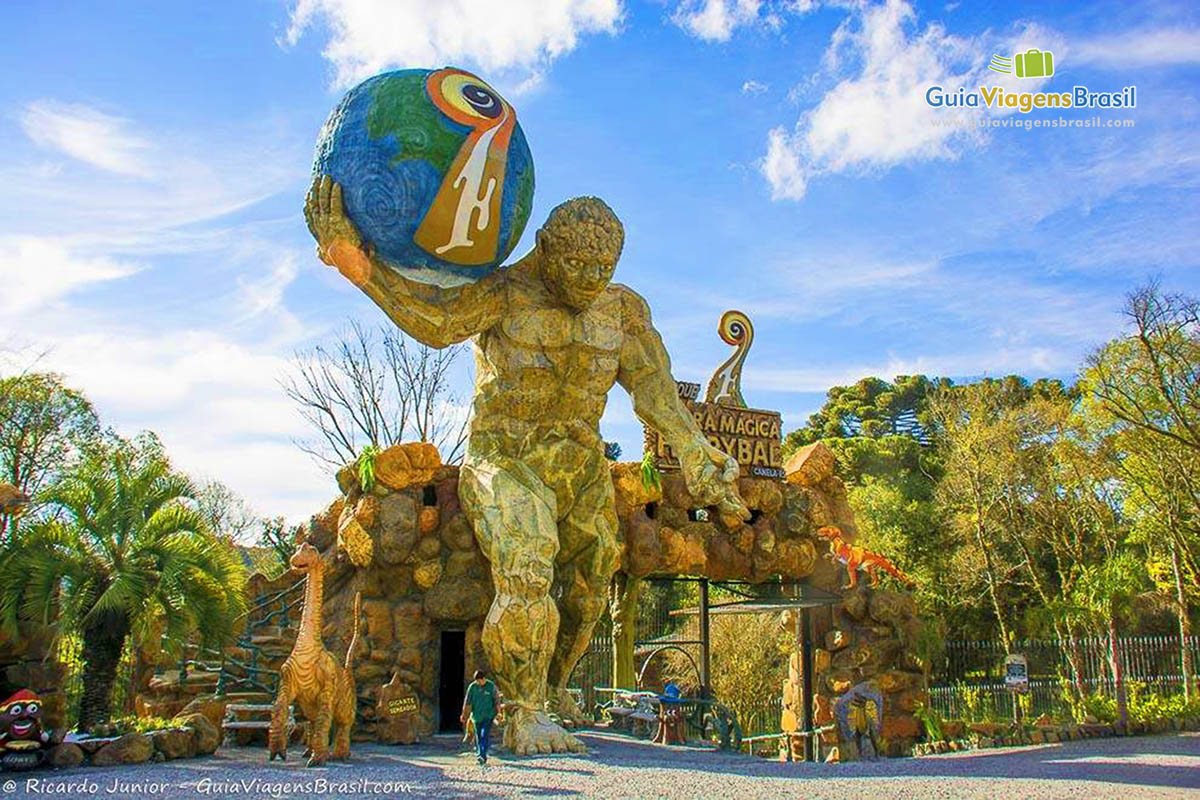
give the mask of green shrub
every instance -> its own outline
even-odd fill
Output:
[[[931,707],[919,702],[914,709],[913,715],[922,723],[926,741],[934,742],[944,740],[945,736],[940,715]]]
[[[92,726],[91,735],[98,737],[112,737],[119,736],[129,733],[143,733],[180,727],[180,724],[161,717],[147,717],[126,716],[113,719],[106,723],[102,723]]]
[[[360,486],[363,492],[370,492],[375,485],[375,460],[381,449],[373,445],[367,445],[361,450],[356,462]]]

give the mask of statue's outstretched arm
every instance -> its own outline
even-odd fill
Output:
[[[505,268],[498,270],[473,283],[452,287],[442,287],[409,280],[377,259],[364,244],[361,236],[344,211],[341,187],[327,175],[315,180],[306,199],[305,215],[309,228],[318,244],[318,256],[361,289],[404,331],[422,343],[438,348],[460,342],[489,328],[499,320],[504,308],[508,282]]]
[[[736,484],[740,469],[736,460],[710,445],[680,398],[670,367],[670,360],[659,334],[653,327],[647,302],[627,287],[619,286],[622,296],[622,316],[623,340],[617,381],[630,393],[635,413],[641,421],[659,432],[678,457],[689,490],[701,505],[716,505],[722,513],[733,514],[745,519],[750,516],[737,491]]]

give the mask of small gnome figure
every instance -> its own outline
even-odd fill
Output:
[[[42,703],[38,695],[27,689],[22,689],[11,696],[0,705],[0,766],[9,770],[23,770],[35,768],[41,763],[51,742],[51,735],[43,730],[41,722]]]

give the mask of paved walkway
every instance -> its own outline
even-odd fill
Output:
[[[845,765],[790,764],[693,748],[670,748],[601,733],[583,734],[592,752],[587,756],[552,756],[518,759],[498,755],[483,769],[457,740],[440,739],[428,744],[406,747],[358,744],[353,761],[313,770],[304,769],[297,750],[287,763],[267,766],[265,749],[223,749],[213,757],[134,766],[0,775],[0,796],[215,798],[323,797],[336,798],[403,797],[642,797],[763,798],[796,797],[847,800],[851,798],[1085,798],[1089,800],[1187,797],[1200,798],[1200,733],[1077,742]]]

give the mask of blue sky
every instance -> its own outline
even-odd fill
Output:
[[[159,431],[181,468],[225,481],[264,514],[304,518],[329,500],[336,487],[292,442],[307,432],[279,388],[293,351],[327,341],[346,320],[383,321],[367,299],[316,259],[300,213],[317,129],[347,87],[378,70],[403,66],[463,65],[490,80],[516,108],[538,166],[535,208],[519,254],[551,207],[574,194],[601,195],[625,221],[628,241],[616,278],[646,295],[674,360],[676,378],[704,382],[729,351],[714,333],[721,311],[735,306],[752,316],[757,334],[743,383],[750,404],[783,411],[786,430],[801,425],[832,384],[894,374],[1071,376],[1087,351],[1119,331],[1123,294],[1151,275],[1177,291],[1200,292],[1197,101],[1200,84],[1200,13],[1193,3],[978,3],[571,0],[300,0],[196,3],[6,3],[0,98],[0,342],[17,365],[44,350],[39,367],[57,370],[92,397],[104,418],[123,432]],[[930,109],[924,91],[933,85],[1055,91],[1139,88],[1137,109],[1031,112],[1029,118],[1133,120],[1131,128],[1056,129],[956,128],[937,125],[959,112]],[[1022,81],[986,71],[989,58],[1032,48],[1054,50],[1056,75]],[[615,390],[602,429],[631,456],[640,450],[640,430],[623,395]],[[958,119],[1024,117],[972,109]],[[457,378],[466,393],[470,358]]]

